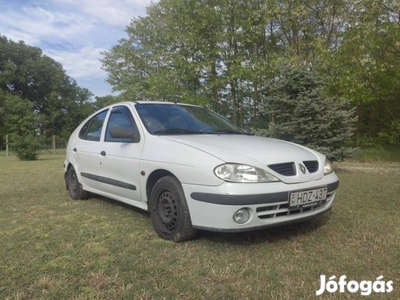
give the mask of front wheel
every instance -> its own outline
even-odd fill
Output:
[[[180,182],[174,176],[167,176],[158,180],[151,191],[149,207],[150,213],[155,230],[160,237],[167,240],[172,240],[176,242],[180,242],[192,239],[197,231],[192,226],[189,210],[187,204]]]
[[[83,190],[81,184],[79,183],[75,169],[71,166],[68,171],[67,176],[67,186],[69,194],[72,199],[79,200],[87,199],[89,197],[89,193],[88,192]]]

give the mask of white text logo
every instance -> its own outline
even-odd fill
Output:
[[[378,277],[373,281],[369,280],[363,280],[359,282],[354,280],[346,281],[347,275],[343,275],[337,280],[334,279],[338,278],[334,275],[330,277],[327,282],[325,275],[320,275],[320,288],[316,292],[317,297],[321,295],[325,292],[332,293],[338,292],[343,293],[347,292],[352,293],[359,293],[364,296],[372,295],[370,293],[389,293],[393,291],[393,281],[384,281],[382,275]]]

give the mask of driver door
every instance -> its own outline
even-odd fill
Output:
[[[143,146],[143,142],[131,112],[127,106],[116,106],[111,110],[106,127],[106,131],[104,136],[104,140],[101,144],[100,175],[107,184],[104,187],[104,191],[110,193],[118,198],[118,200],[134,205],[141,201],[140,174],[140,158]],[[132,133],[128,136],[116,136],[114,132],[119,132]]]

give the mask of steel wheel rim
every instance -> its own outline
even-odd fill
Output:
[[[169,191],[163,191],[158,198],[157,212],[160,220],[164,227],[167,232],[172,232],[176,229],[178,220],[178,211],[177,202],[173,194]]]

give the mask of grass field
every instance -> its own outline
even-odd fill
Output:
[[[313,299],[319,287],[320,275],[346,275],[349,280],[374,280],[382,274],[385,281],[393,280],[394,291],[389,294],[375,294],[367,299],[400,299],[400,164],[369,163],[366,169],[355,163],[338,165],[338,175],[341,181],[332,213],[319,219],[294,225],[240,234],[228,234],[200,232],[196,240],[178,244],[159,239],[152,227],[148,213],[99,197],[83,201],[74,201],[69,198],[63,179],[63,155],[41,155],[38,161],[22,162],[13,157],[0,156],[0,299],[240,299]],[[361,299],[360,292],[354,294],[348,293],[323,294],[320,299]]]

